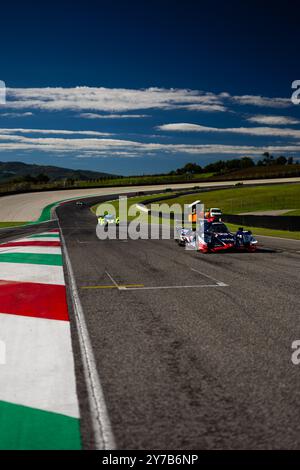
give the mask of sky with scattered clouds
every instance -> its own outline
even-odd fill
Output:
[[[297,47],[299,32],[294,2],[285,2],[279,7],[269,2],[217,2],[211,5],[189,0],[180,3],[169,0],[95,2],[88,0],[81,4],[53,0],[37,7],[37,2],[14,2],[14,8],[8,4],[1,7],[2,27],[0,33],[2,47],[0,77],[6,84],[6,90],[0,89],[0,160],[56,165],[74,168],[84,168],[120,174],[160,173],[174,169],[190,161],[205,165],[215,160],[241,157],[247,155],[257,159],[267,150],[277,155],[290,155],[300,159],[300,106],[291,102],[291,83],[298,78]]]

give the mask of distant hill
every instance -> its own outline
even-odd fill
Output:
[[[0,182],[6,182],[29,175],[34,177],[41,174],[47,175],[51,182],[68,178],[78,180],[85,180],[98,179],[116,176],[108,173],[84,170],[75,170],[61,167],[32,164],[28,164],[21,162],[0,162]]]

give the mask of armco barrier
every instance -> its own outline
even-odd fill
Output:
[[[225,222],[231,223],[242,226],[248,227],[259,227],[278,230],[300,231],[300,217],[296,216],[277,216],[255,215],[239,215],[223,214],[221,219]]]

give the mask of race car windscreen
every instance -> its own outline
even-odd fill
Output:
[[[214,223],[207,229],[211,232],[216,233],[228,233],[229,231],[225,224],[223,223]]]

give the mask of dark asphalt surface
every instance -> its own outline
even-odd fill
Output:
[[[75,275],[117,445],[121,449],[259,449],[300,448],[300,368],[291,363],[291,343],[300,337],[299,261],[300,243],[261,238],[261,249],[256,253],[234,253],[203,255],[180,248],[173,240],[99,241],[95,235],[96,219],[87,208],[79,209],[72,203],[59,208],[58,213]],[[154,289],[119,290],[115,288],[83,289],[83,287],[113,285],[109,275],[119,285],[140,284]],[[226,287],[217,286],[212,278],[224,283]],[[85,446],[92,445],[87,434]],[[179,286],[175,288],[161,289],[167,286]]]
[[[300,449],[300,367],[291,362],[291,343],[300,337],[300,310],[299,281],[300,242],[260,238],[261,248],[257,253],[233,253],[204,255],[178,247],[174,240],[100,241],[96,236],[96,219],[87,207],[79,208],[72,202],[59,207],[57,212],[66,242],[87,324],[117,448],[124,449]],[[72,325],[78,387],[82,416],[83,441],[86,448],[93,447],[88,405],[76,332]],[[119,285],[141,285],[154,289],[137,288],[121,290],[114,288],[83,289],[88,286],[113,286],[110,276]],[[217,282],[227,284],[220,287]]]

